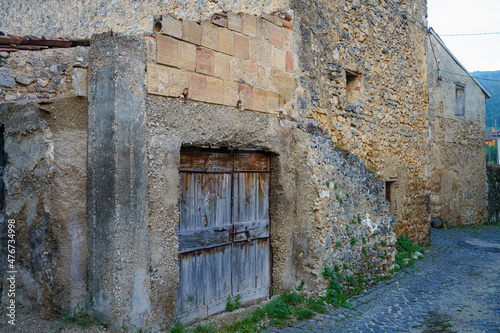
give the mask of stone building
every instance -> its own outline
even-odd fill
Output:
[[[428,195],[431,173],[428,119],[428,89],[426,1],[414,1],[252,1],[202,2],[190,0],[181,2],[127,1],[105,5],[89,0],[84,8],[70,1],[46,2],[30,7],[30,25],[19,14],[27,2],[0,3],[0,30],[11,35],[0,38],[7,47],[0,53],[0,121],[3,125],[3,151],[8,158],[2,174],[5,190],[2,231],[7,229],[6,219],[17,220],[19,303],[48,315],[55,308],[67,311],[92,299],[97,315],[115,327],[128,323],[143,325],[147,319],[155,329],[168,327],[176,316],[186,322],[222,311],[228,295],[242,294],[244,304],[269,295],[272,290],[294,289],[304,281],[306,291],[325,287],[322,269],[343,262],[341,275],[363,275],[370,281],[394,265],[396,235],[405,234],[423,245],[429,241]],[[40,41],[15,36],[28,35],[66,37],[64,48],[49,38]],[[6,238],[2,238],[2,260],[6,261]],[[2,302],[9,300],[1,277]]]
[[[466,69],[449,50],[437,34],[430,27],[429,32],[429,100],[430,151],[432,172],[430,204],[432,224],[437,227],[441,225],[472,224],[485,221],[487,217],[487,193],[486,162],[484,144],[485,122],[485,104],[490,95],[470,74]]]

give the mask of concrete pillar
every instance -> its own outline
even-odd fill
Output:
[[[89,249],[88,268],[88,281],[89,297],[93,299],[97,316],[117,329],[122,325],[132,323],[142,328],[150,315],[149,284],[148,234],[146,201],[147,191],[146,124],[145,90],[146,76],[145,68],[146,60],[145,42],[142,38],[109,32],[92,36],[91,40],[89,84],[88,139],[88,245]]]

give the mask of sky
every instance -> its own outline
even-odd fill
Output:
[[[496,35],[472,36],[448,37],[441,35],[450,34],[462,34],[473,33],[500,32],[500,0],[428,0],[428,23],[442,39],[449,49],[457,58],[470,72],[477,71],[493,71],[500,70],[500,34]]]

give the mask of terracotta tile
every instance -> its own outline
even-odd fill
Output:
[[[292,21],[283,20],[283,27],[290,30],[293,30],[293,25]]]
[[[269,24],[269,28],[271,33],[271,43],[276,46],[282,48],[283,46],[283,37],[282,28],[273,24]]]
[[[238,83],[230,81],[224,81],[223,93],[224,97],[224,105],[235,107],[237,106],[237,102],[239,98],[238,91]]]
[[[196,67],[197,48],[194,44],[186,43],[188,42],[178,41],[178,67],[184,69],[191,71],[195,71]]]
[[[196,63],[196,72],[201,73],[209,75],[213,75],[214,61],[214,52],[211,50],[206,49],[202,48],[197,48]]]
[[[188,20],[183,20],[183,30],[182,39],[188,42],[198,45],[202,44],[201,43],[202,28],[201,25],[196,22]]]
[[[285,70],[286,66],[286,60],[285,51],[282,49],[277,47],[273,47],[272,62],[273,67],[275,67],[281,70]]]
[[[234,50],[235,56],[237,56],[243,59],[248,60],[249,58],[249,37],[235,32],[234,37]]]
[[[202,25],[202,34],[201,45],[208,48],[215,50],[219,49],[218,48],[218,32],[219,28],[213,24],[212,24],[208,22],[204,22]]]
[[[230,78],[230,58],[229,56],[222,53],[216,52],[214,52],[214,75],[218,77],[227,80],[231,79]]]
[[[206,95],[207,83],[207,78],[206,76],[194,73],[189,74],[189,99],[206,102],[207,93]]]
[[[247,85],[243,84],[239,84],[238,87],[238,91],[239,97],[242,101],[244,109],[253,110],[253,88]]]
[[[182,38],[182,22],[176,19],[169,14],[162,16],[162,28],[161,32],[177,38]]]
[[[286,51],[286,71],[290,73],[294,72],[293,71],[293,55],[290,51]]]
[[[232,12],[228,12],[227,14],[228,24],[228,28],[231,30],[242,33],[242,17],[239,15]]]
[[[152,63],[147,63],[147,93],[152,94],[167,96],[169,96],[169,68],[165,66],[159,65]]]
[[[253,37],[257,36],[257,17],[253,15],[247,14],[241,14],[242,16],[242,30],[243,34]]]
[[[223,80],[216,78],[211,77],[207,77],[207,97],[206,101],[210,103],[219,104],[224,104],[224,98],[223,91],[224,89]]]
[[[228,28],[228,21],[226,16],[222,14],[218,13],[217,13],[213,15],[211,21],[214,25],[225,28]]]
[[[276,113],[280,106],[279,103],[280,96],[278,93],[272,92],[268,92],[267,95],[267,106],[266,111],[270,113]]]
[[[267,91],[262,90],[258,89],[254,89],[253,92],[253,110],[264,112],[266,111],[267,105]]]
[[[226,29],[219,29],[218,36],[218,49],[219,51],[230,55],[234,55],[234,32]]]
[[[157,35],[157,63],[163,64],[171,66],[177,67],[178,61],[178,41],[172,37],[161,35]]]
[[[169,72],[169,95],[173,97],[179,97],[182,93],[184,89],[189,87],[188,80],[188,72],[177,69],[170,69]]]

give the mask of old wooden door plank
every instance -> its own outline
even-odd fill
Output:
[[[233,158],[231,154],[227,153],[204,152],[202,151],[182,151],[181,154],[179,171],[204,172],[231,172],[233,168]]]
[[[233,225],[229,224],[227,225],[214,227],[201,229],[178,231],[177,235],[179,243],[179,253],[183,253],[197,250],[206,249],[229,244],[231,240],[229,233]]]
[[[248,152],[244,153],[240,151],[239,153],[235,153],[234,158],[234,169],[236,172],[243,171],[251,171],[256,172],[261,171],[268,172],[270,163],[269,155],[262,153]]]
[[[240,222],[234,223],[234,231],[241,232],[233,236],[235,242],[251,240],[261,238],[265,238],[269,237],[269,220],[262,220],[260,221]],[[248,235],[246,232],[244,231],[248,231]]]

